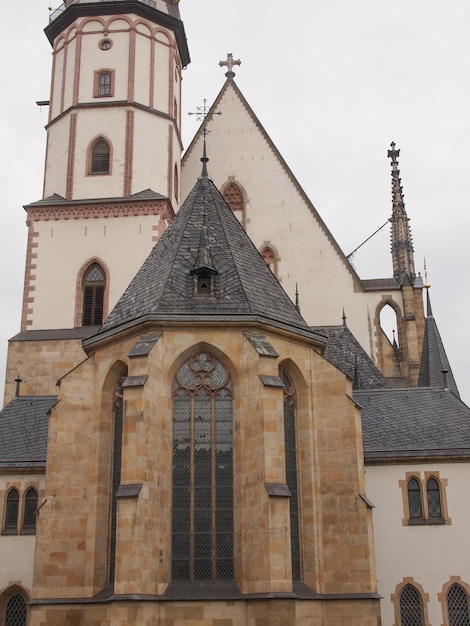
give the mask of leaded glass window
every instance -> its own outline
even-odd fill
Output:
[[[20,593],[15,593],[8,600],[5,611],[5,626],[26,626],[27,609],[25,600]]]
[[[178,371],[173,382],[173,488],[172,511],[172,580],[177,581],[214,581],[233,580],[233,461],[232,438],[232,381],[226,368],[217,358],[207,352],[198,352],[185,361]]]
[[[98,83],[98,96],[111,96],[111,74],[108,72],[104,72],[99,74]]]
[[[408,482],[407,490],[408,494],[409,514],[411,518],[423,518],[422,496],[421,491],[421,487],[419,481],[415,478],[411,478]]]
[[[449,589],[447,593],[447,600],[448,622],[449,626],[470,626],[470,616],[468,595],[465,589],[461,585],[454,583]]]
[[[12,534],[17,532],[18,528],[19,497],[18,489],[12,488],[8,493],[6,500],[5,516],[4,525],[4,532]]]
[[[110,145],[104,138],[100,137],[94,143],[91,149],[91,164],[90,173],[95,174],[107,174],[110,170]]]
[[[421,597],[417,589],[412,584],[406,584],[403,588],[400,594],[400,626],[424,626],[424,619],[422,601]]]
[[[36,522],[38,495],[36,489],[31,488],[26,491],[24,502],[23,525],[23,531],[34,532],[36,527]]]
[[[442,518],[442,512],[440,491],[440,487],[438,482],[433,476],[427,480],[426,486],[428,509],[428,513],[430,518]]]
[[[85,274],[83,282],[83,305],[82,326],[95,325],[101,325],[103,321],[105,283],[105,275],[103,270],[98,263],[93,263],[89,268]]]
[[[109,582],[113,583],[115,579],[116,547],[117,527],[117,492],[120,485],[121,479],[122,443],[123,421],[123,401],[122,384],[126,378],[126,374],[119,378],[116,384],[113,395],[113,406],[114,426],[112,452],[111,481],[111,507],[110,514],[109,577]]]
[[[291,495],[290,500],[290,522],[292,577],[293,581],[297,582],[301,581],[300,546],[299,519],[298,490],[297,450],[296,437],[296,405],[297,405],[295,388],[290,378],[285,370],[281,368],[280,374],[284,385],[284,422],[285,452],[286,482]]]

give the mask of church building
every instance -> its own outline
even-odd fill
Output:
[[[181,127],[182,72],[191,62],[178,0],[66,0],[51,16],[45,32],[53,50],[43,197],[25,206],[28,234],[21,327],[9,344],[3,409],[0,413],[0,626],[470,626],[470,565],[465,551],[470,523],[470,504],[466,496],[470,454],[470,409],[462,402],[432,310],[428,285],[415,270],[410,222],[405,208],[397,145],[391,143],[391,276],[369,280],[357,274],[240,90],[234,73],[240,62],[230,54],[222,62],[226,78],[215,101],[203,110],[201,126],[183,155]],[[384,310],[393,312],[397,334],[389,338],[383,323]]]

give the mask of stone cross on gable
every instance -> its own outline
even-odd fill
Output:
[[[241,65],[241,61],[240,59],[236,60],[233,59],[233,54],[228,52],[227,56],[227,60],[225,61],[219,61],[219,66],[222,67],[226,66],[228,71],[227,71],[225,75],[227,78],[231,78],[235,76],[235,74],[233,71],[233,67],[236,65],[240,66]]]

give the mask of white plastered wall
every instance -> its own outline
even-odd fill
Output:
[[[428,610],[430,626],[440,626],[443,622],[441,604],[437,597],[452,576],[460,576],[462,581],[470,585],[470,562],[468,556],[468,530],[470,526],[470,502],[468,496],[468,481],[469,465],[465,463],[434,463],[418,465],[366,466],[366,494],[374,505],[373,514],[378,591],[383,597],[381,604],[383,626],[393,626],[395,622],[391,594],[395,593],[396,586],[407,577],[412,577],[429,596]],[[448,481],[444,489],[451,525],[419,526],[403,525],[404,514],[402,492],[399,482],[405,480],[407,472],[413,472],[423,477],[425,472],[439,472],[439,478]]]

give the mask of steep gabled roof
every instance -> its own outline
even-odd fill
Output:
[[[429,292],[427,289],[427,315],[425,321],[425,331],[420,368],[420,373],[418,385],[421,387],[442,387],[444,383],[444,377],[443,370],[446,370],[446,384],[449,389],[459,397],[459,393],[441,337],[435,319],[432,314],[431,306],[429,296]]]
[[[184,154],[182,161],[182,169],[184,170],[185,164],[189,159],[195,150],[200,150],[200,144],[207,119],[211,119],[215,114],[220,113],[219,108],[224,97],[229,90],[233,90],[234,94],[239,100],[242,107],[246,110],[254,125],[260,132],[262,137],[301,197],[303,201],[336,252],[339,258],[353,279],[358,289],[362,289],[362,283],[360,278],[347,258],[331,232],[310,200],[287,163],[256,115],[236,83],[232,75],[228,76],[223,86],[209,110],[206,117]]]
[[[402,388],[354,391],[353,397],[362,409],[362,417],[364,452],[365,460],[371,462],[383,462],[395,460],[455,457],[470,457],[470,409],[458,397],[448,390],[442,388]]]
[[[8,403],[0,413],[0,448],[2,452],[0,460],[0,467],[15,469],[45,467],[46,457],[49,413],[58,400],[57,396],[49,395],[47,396],[24,396],[16,397]]]
[[[387,387],[387,380],[373,362],[353,335],[347,326],[314,326],[310,328],[318,334],[323,335],[327,338],[327,345],[323,356],[352,380],[355,382],[354,388],[366,389],[375,389]]]
[[[152,321],[185,320],[195,322],[225,320],[236,321],[247,320],[263,322],[300,333],[311,338],[315,337],[273,274],[267,266],[239,222],[225,202],[215,185],[207,176],[201,176],[176,216],[158,242],[129,286],[112,311],[99,332],[95,340],[106,334],[144,322]],[[195,293],[195,274],[199,273],[201,259],[210,259],[211,268],[206,268],[213,276],[213,293],[203,295]],[[89,345],[94,342],[93,337],[84,344]]]

